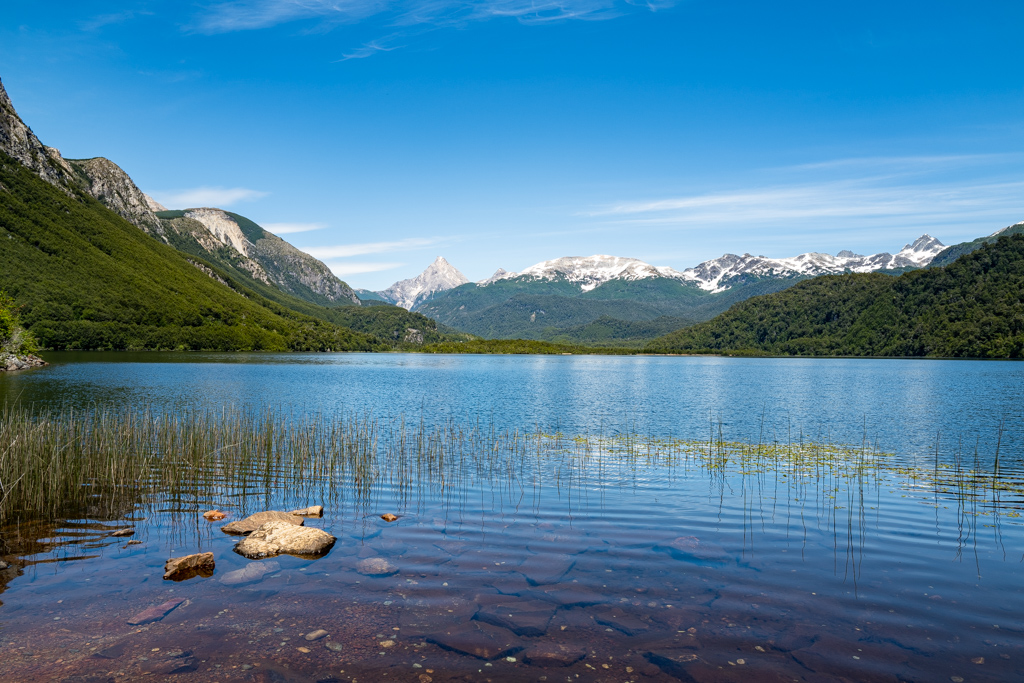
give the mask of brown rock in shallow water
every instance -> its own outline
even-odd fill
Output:
[[[562,644],[554,643],[532,646],[522,654],[522,658],[525,663],[530,665],[548,668],[569,666],[584,658],[586,654],[585,649]]]
[[[392,522],[397,520],[399,517],[391,513],[386,513],[380,516],[384,521],[388,522]]]
[[[504,629],[476,621],[472,621],[426,637],[427,641],[432,642],[445,649],[487,660],[494,660],[521,650],[523,646],[520,640],[512,633]]]
[[[148,609],[136,615],[126,622],[131,625],[140,625],[160,620],[174,609],[185,601],[184,597],[178,599],[174,599]]]
[[[335,537],[319,529],[299,526],[283,521],[271,521],[262,525],[235,546],[235,551],[244,556],[253,559],[275,556],[283,553],[302,556],[319,556],[328,551],[336,541]]]
[[[399,568],[385,559],[380,557],[369,557],[358,562],[356,568],[359,573],[369,576],[389,576],[398,573]]]
[[[178,558],[171,558],[166,561],[164,579],[177,581],[186,580],[198,575],[205,577],[212,576],[215,566],[214,556],[212,552],[206,552]]]
[[[316,505],[305,508],[291,511],[289,514],[300,516],[317,517],[323,517],[323,506]]]
[[[235,521],[224,525],[220,529],[226,533],[241,535],[250,534],[264,524],[270,522],[284,522],[301,527],[304,523],[303,517],[279,511],[264,511],[249,516],[244,519]]]
[[[109,533],[108,535],[112,537],[126,537],[134,535],[135,531],[133,530],[135,529],[130,527],[117,530]]]
[[[475,616],[477,620],[510,630],[518,635],[535,637],[544,635],[555,612],[554,606],[547,602],[535,600],[526,600],[510,599],[506,596],[501,596],[500,602],[484,605]]]
[[[218,521],[223,519],[227,517],[227,513],[214,509],[203,513],[204,518],[209,521]]]

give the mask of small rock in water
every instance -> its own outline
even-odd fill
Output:
[[[315,505],[306,508],[294,510],[288,513],[292,515],[314,517],[323,517],[323,506]]]
[[[0,560],[0,571],[7,569],[10,565],[7,562]]]
[[[137,540],[129,540],[123,547],[122,545],[122,549],[128,548],[130,546],[136,545],[140,545],[144,542]]]
[[[362,574],[368,576],[389,576],[398,573],[399,568],[385,559],[380,557],[371,557],[362,560],[356,564],[357,571]]]
[[[212,552],[206,552],[178,558],[171,558],[166,561],[163,579],[178,581],[186,580],[198,576],[208,577],[212,575],[215,568],[214,556]]]
[[[236,552],[251,559],[256,559],[278,555],[283,553],[302,556],[318,556],[324,554],[334,545],[336,538],[320,529],[298,526],[290,522],[272,521],[264,524],[252,532],[235,547]]]
[[[265,575],[276,572],[280,570],[280,563],[273,561],[265,562],[254,562],[247,565],[241,569],[232,571],[225,574],[221,577],[220,581],[227,585],[241,585],[261,581]]]
[[[244,519],[231,522],[222,526],[221,530],[226,533],[240,535],[245,535],[253,532],[265,523],[277,521],[289,523],[301,527],[304,523],[303,517],[279,511],[265,511],[256,513]]]
[[[584,658],[586,654],[586,649],[558,643],[533,646],[524,652],[522,656],[524,662],[532,666],[546,667],[562,667],[569,666]]]
[[[147,662],[144,666],[143,671],[155,674],[166,675],[194,671],[197,666],[197,662],[190,651],[173,651],[164,655],[162,659]]]
[[[391,513],[386,513],[381,515],[381,519],[387,522],[391,522],[396,521],[399,517]]]
[[[218,521],[223,519],[227,517],[227,513],[216,509],[202,513],[204,518],[209,521]]]
[[[184,598],[180,598],[171,600],[150,608],[136,615],[126,623],[130,625],[139,625],[159,621],[181,604],[186,601]]]
[[[703,541],[694,536],[683,536],[675,539],[668,544],[671,549],[677,552],[697,559],[704,560],[723,561],[728,559],[728,555],[722,547],[716,544]]]
[[[322,629],[318,629],[311,632],[307,633],[304,637],[306,641],[315,641],[329,635],[327,631]]]
[[[334,641],[328,641],[324,644],[326,648],[334,652],[340,652],[343,650],[343,646],[341,643]]]
[[[126,537],[131,536],[135,534],[134,528],[128,527],[109,532],[111,533],[107,534],[112,537]]]

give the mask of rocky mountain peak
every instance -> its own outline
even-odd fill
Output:
[[[421,274],[414,278],[403,280],[395,283],[390,287],[377,293],[386,300],[397,305],[410,310],[414,307],[434,294],[468,283],[469,279],[440,255]]]
[[[1,81],[0,82],[0,151],[4,152],[37,174],[43,179],[65,192],[70,194],[69,185],[74,173],[56,148],[46,147],[23,121],[17,113]]]
[[[244,256],[250,256],[254,245],[245,235],[237,221],[232,218],[227,212],[216,208],[197,208],[185,210],[184,215],[203,224],[217,240],[226,246],[230,246]]]
[[[162,234],[162,227],[149,202],[149,198],[137,187],[128,174],[115,163],[103,157],[67,160],[70,165],[79,171],[80,182],[88,193],[130,222],[152,234]]]

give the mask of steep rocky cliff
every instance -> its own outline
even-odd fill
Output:
[[[172,244],[180,249],[234,269],[262,283],[275,285],[282,290],[308,302],[329,306],[360,304],[350,287],[335,276],[326,265],[262,228],[252,221],[240,215],[213,208],[196,208],[182,211],[159,212],[159,215]]]
[[[150,234],[160,235],[162,228],[159,220],[150,208],[145,196],[123,170],[111,161],[101,157],[91,159],[65,160],[56,148],[45,146],[18,115],[0,80],[0,149],[69,196],[80,190],[102,202],[109,208]]]

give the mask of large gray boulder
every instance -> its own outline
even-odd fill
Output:
[[[302,517],[289,513],[278,511],[265,511],[256,513],[244,519],[235,521],[228,523],[221,527],[221,530],[226,533],[239,535],[250,534],[264,524],[270,522],[284,522],[292,525],[301,526],[305,523]]]

